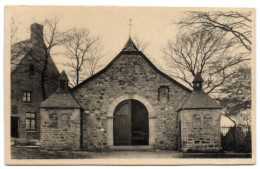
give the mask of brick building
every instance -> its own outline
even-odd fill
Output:
[[[117,149],[126,149],[130,148],[176,150],[182,148],[180,145],[184,145],[184,137],[182,128],[180,128],[179,112],[176,110],[185,110],[180,105],[188,98],[194,95],[192,91],[157,69],[145,55],[137,49],[130,37],[122,51],[102,70],[73,88],[69,92],[64,86],[67,82],[66,78],[61,77],[59,90],[39,105],[42,119],[41,124],[41,144],[43,148],[50,149],[96,150]],[[210,116],[216,113],[217,118],[219,112],[212,112],[208,118],[209,124],[219,128],[218,124],[220,119]],[[220,135],[220,131],[216,130],[215,134],[209,136],[212,141],[217,140]],[[189,140],[191,145],[198,140]],[[212,100],[208,95],[202,98]],[[60,143],[58,147],[53,145]],[[208,145],[205,149],[211,148]],[[62,76],[65,77],[65,71]],[[214,145],[215,149],[219,148]],[[210,132],[209,128],[206,132]]]
[[[39,105],[43,100],[41,88],[41,66],[44,60],[44,53],[41,47],[43,40],[43,26],[35,23],[30,26],[31,32],[31,38],[27,40],[16,43],[11,46],[11,138],[19,138],[27,140],[36,139],[40,139],[40,126]],[[46,95],[48,96],[54,92],[57,88],[57,78],[60,74],[54,63],[50,55],[48,59],[47,70],[45,81]]]

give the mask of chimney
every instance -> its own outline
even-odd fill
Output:
[[[43,25],[42,25],[35,23],[33,25],[32,23],[30,27],[31,33],[31,39],[33,43],[39,42],[43,42]]]

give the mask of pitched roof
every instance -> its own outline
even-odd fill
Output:
[[[178,111],[185,109],[220,109],[222,108],[218,103],[202,90],[194,90],[186,99],[180,106],[177,110]]]
[[[63,90],[59,89],[57,89],[54,93],[41,103],[40,106],[42,108],[81,108],[81,106],[80,105],[72,95],[70,92],[67,92]]]
[[[123,51],[138,51],[138,50],[136,46],[132,40],[130,36],[129,38],[123,49]]]
[[[42,33],[43,35],[43,25],[42,25],[35,23],[30,25],[31,34],[31,38],[26,40],[15,43],[11,45],[11,73],[13,73],[16,69],[17,67],[25,57],[32,48],[34,46],[35,42],[34,41],[36,37],[38,40],[40,35],[42,39],[40,40],[43,40]],[[51,57],[50,59],[52,59]]]
[[[63,70],[61,74],[58,78],[58,80],[62,80],[69,81],[69,80],[65,71]]]
[[[180,87],[184,90],[190,93],[193,92],[190,89],[180,83],[175,80],[158,69],[141,51],[126,51],[122,50],[107,66],[92,76],[88,78],[72,88],[71,91],[75,90],[79,88],[86,83],[87,83],[94,79],[108,70],[122,55],[139,55],[153,68],[156,72],[170,81],[176,85]]]
[[[79,88],[86,83],[87,83],[94,79],[108,70],[122,55],[139,55],[153,68],[156,72],[170,81],[180,87],[184,90],[190,93],[192,92],[190,89],[180,83],[175,80],[158,69],[143,53],[137,49],[134,43],[131,38],[130,36],[129,38],[123,49],[108,65],[104,68],[92,76],[88,78],[72,88],[71,91],[75,90]]]
[[[25,50],[23,49],[26,48],[26,50],[32,47],[31,41],[29,38],[28,40],[22,41],[11,45],[11,73],[15,71],[17,67],[21,62],[26,55],[27,54]]]
[[[15,43],[11,45],[11,73],[15,72],[16,69],[21,62],[27,55],[30,50],[33,49],[33,44],[30,39],[27,40]],[[52,62],[53,64],[54,62],[54,66],[57,72],[59,72],[57,67],[51,55],[48,58],[48,63]],[[42,59],[34,58],[34,60],[39,60],[36,62],[41,62],[44,60]]]

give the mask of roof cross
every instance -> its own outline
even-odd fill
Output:
[[[131,30],[133,23],[132,25],[132,21],[130,17],[129,30],[129,37],[131,37]]]

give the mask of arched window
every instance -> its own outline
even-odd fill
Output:
[[[210,114],[206,114],[205,116],[204,114],[203,121],[203,127],[206,128],[211,128],[212,126],[212,116]]]
[[[58,115],[55,113],[51,114],[49,116],[49,127],[52,128],[58,128]]]
[[[201,116],[198,114],[194,114],[192,117],[192,122],[193,128],[200,128],[201,124]]]
[[[61,128],[66,129],[70,127],[70,116],[66,114],[63,114],[61,117],[61,126],[60,124]]]

